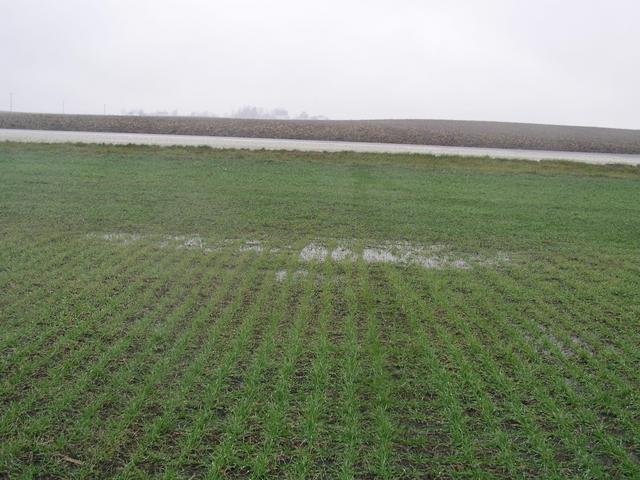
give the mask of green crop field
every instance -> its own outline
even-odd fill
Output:
[[[0,477],[14,478],[591,478],[640,478],[640,168],[397,155],[227,151],[212,149],[19,144],[3,143],[0,152]]]

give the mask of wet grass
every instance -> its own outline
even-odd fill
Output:
[[[0,147],[0,477],[21,478],[523,478],[637,478],[640,471],[640,169],[632,167],[382,155],[228,151],[193,148],[22,145],[6,143]],[[444,246],[486,258],[504,251],[509,261],[476,263],[469,269],[423,269],[414,265],[368,264],[361,260],[301,262],[299,252],[312,241],[333,250],[347,240],[355,252],[390,240]],[[263,251],[241,248],[254,239]]]

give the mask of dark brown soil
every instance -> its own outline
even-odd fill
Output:
[[[640,130],[634,130],[494,122],[436,120],[360,120],[346,121],[229,119],[225,118],[76,115],[15,113],[0,112],[0,128],[81,131],[196,135],[346,141],[480,147],[509,148],[568,151],[640,154]]]

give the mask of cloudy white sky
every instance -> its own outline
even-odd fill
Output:
[[[0,0],[0,109],[9,109],[9,92],[13,92],[14,110],[60,112],[64,100],[66,113],[102,113],[104,103],[109,113],[120,113],[122,109],[200,111],[224,115],[244,105],[287,109],[292,115],[303,111],[336,119],[363,118],[433,118],[495,120],[640,128],[640,2],[636,0],[349,0],[148,0]]]

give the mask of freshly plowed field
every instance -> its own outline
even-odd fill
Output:
[[[343,121],[262,120],[218,118],[78,115],[16,113],[0,112],[0,128],[135,133],[268,138],[409,144],[562,151],[640,154],[640,130],[633,130],[494,122],[432,120],[365,120]]]
[[[638,478],[640,467],[640,169],[634,167],[381,155],[227,151],[205,149],[14,144],[0,143],[0,477],[21,478]]]

